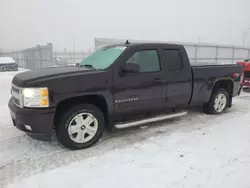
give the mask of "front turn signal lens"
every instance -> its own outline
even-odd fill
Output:
[[[49,88],[42,88],[41,91],[41,96],[44,97],[48,97],[48,92],[49,94],[48,89]]]
[[[41,106],[48,106],[48,102],[49,104],[48,99],[42,99],[41,102]]]

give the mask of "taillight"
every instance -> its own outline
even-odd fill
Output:
[[[233,78],[236,78],[240,77],[240,73],[233,73]]]
[[[244,76],[243,71],[242,74],[238,73],[233,73],[233,79],[241,78],[240,79],[240,83],[243,84]]]

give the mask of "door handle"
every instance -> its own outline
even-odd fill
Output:
[[[153,79],[152,83],[157,84],[158,84],[162,83],[162,79],[158,78],[154,78],[156,79]]]

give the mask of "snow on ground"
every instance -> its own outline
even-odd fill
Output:
[[[203,114],[197,109],[190,111],[187,116],[173,120],[157,123],[139,128],[130,129],[104,135],[103,139],[95,146],[86,150],[72,151],[67,150],[59,144],[54,135],[51,142],[44,142],[31,139],[12,125],[7,106],[10,93],[10,85],[12,77],[15,73],[3,72],[0,76],[0,171],[0,187],[18,188],[23,187],[41,188],[60,187],[113,187],[134,187],[138,188],[157,187],[179,187],[213,187],[241,188],[250,187],[249,175],[250,171],[250,123],[250,94],[244,93],[239,97],[235,98],[233,107],[224,114],[219,116],[211,116]]]

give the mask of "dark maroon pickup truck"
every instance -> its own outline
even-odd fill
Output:
[[[9,102],[9,108],[15,126],[29,135],[50,135],[54,129],[59,140],[65,147],[72,149],[80,149],[90,147],[100,139],[105,129],[109,131],[183,116],[191,106],[203,106],[204,112],[211,114],[221,114],[224,110],[232,105],[232,98],[241,92],[242,67],[238,65],[201,65],[191,66],[185,48],[181,45],[157,43],[137,43],[133,44],[128,43],[108,46],[101,48],[85,59],[76,66],[49,68],[26,72],[17,74],[13,79],[11,92],[12,96]]]

